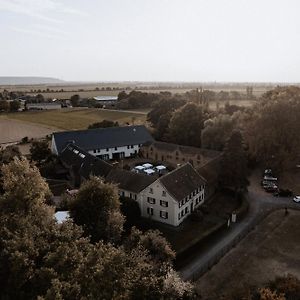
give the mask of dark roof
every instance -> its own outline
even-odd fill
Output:
[[[60,155],[60,159],[65,166],[70,167],[75,167],[79,170],[79,174],[84,178],[88,179],[90,175],[100,176],[105,178],[109,172],[113,167],[108,163],[95,157],[73,144],[69,144],[63,150]]]
[[[87,151],[95,149],[102,149],[123,146],[137,144],[143,144],[148,141],[152,141],[153,139],[146,127],[142,125],[136,126],[114,127],[106,128],[90,129],[84,130],[59,132],[53,133],[53,135],[56,145],[59,154],[70,142],[74,143],[79,147]]]
[[[184,153],[193,154],[199,154],[205,156],[203,157],[208,157],[213,158],[218,156],[222,153],[218,151],[194,147],[181,145],[170,143],[155,141],[151,142],[151,141],[147,143],[144,145],[148,147],[152,146],[158,149],[158,150],[172,152],[180,150],[184,155]]]
[[[119,188],[128,191],[135,193],[138,193],[145,189],[148,186],[154,182],[157,178],[157,177],[140,174],[125,170],[123,169],[115,168],[111,170],[111,171],[106,178],[106,181],[109,182],[117,184]]]
[[[204,178],[202,178],[192,166],[191,164],[187,163],[180,167],[165,175],[160,178],[160,181],[171,195],[178,201],[180,201],[189,195],[194,191],[200,186],[205,184],[206,182]]]
[[[93,161],[87,161],[83,163],[81,167],[79,172],[82,177],[86,179],[93,175],[93,176],[97,176],[105,178],[113,168],[113,166],[100,159],[97,159]]]

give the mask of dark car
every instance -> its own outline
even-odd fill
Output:
[[[278,187],[275,185],[268,185],[270,186],[265,186],[264,188],[266,192],[273,193],[278,192]]]
[[[279,197],[291,197],[293,196],[293,192],[291,190],[287,189],[279,189],[277,193],[276,191],[273,195]]]

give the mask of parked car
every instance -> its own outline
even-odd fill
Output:
[[[264,188],[266,192],[272,193],[277,192],[278,192],[278,187],[275,185],[270,185],[268,186],[267,186]]]
[[[293,195],[292,191],[288,189],[280,189],[272,195],[275,195],[273,196],[282,197],[292,197]]]
[[[265,169],[263,175],[264,176],[271,176],[272,178],[272,170],[268,168],[269,169]]]
[[[293,199],[294,202],[299,203],[300,203],[300,196],[295,196]]]

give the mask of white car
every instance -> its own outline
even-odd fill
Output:
[[[294,202],[299,203],[300,203],[300,196],[295,196],[293,199]]]

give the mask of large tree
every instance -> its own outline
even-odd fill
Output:
[[[222,151],[224,147],[226,142],[230,136],[233,130],[235,125],[235,121],[231,116],[223,114],[219,114],[219,115],[204,122],[204,128],[201,134],[202,142],[202,146],[209,149],[218,150]]]
[[[225,146],[221,163],[220,182],[222,186],[228,188],[232,188],[236,193],[240,191],[244,191],[248,185],[247,174],[248,173],[247,166],[247,157],[246,152],[244,148],[243,139],[241,134],[239,130],[234,130],[227,142]]]
[[[202,107],[194,103],[187,103],[187,104],[175,111],[170,121],[169,127],[169,131],[170,139],[174,142],[179,144],[200,147],[201,145],[201,132],[203,128],[204,124],[204,117]]]
[[[282,87],[266,93],[262,98],[259,104],[255,106],[252,113],[245,124],[245,137],[248,143],[250,153],[256,160],[272,167],[280,171],[293,166],[299,157],[300,141],[300,88],[296,87]]]
[[[78,193],[74,199],[70,204],[70,214],[76,224],[83,226],[86,234],[91,236],[92,241],[106,240],[116,240],[122,234],[124,220],[120,212],[120,203],[116,185],[104,183],[102,179],[97,177],[93,177],[84,183],[83,184]]]
[[[39,163],[40,163],[45,160],[51,155],[51,151],[49,147],[48,141],[44,140],[36,140],[32,142],[30,149],[31,159]]]

